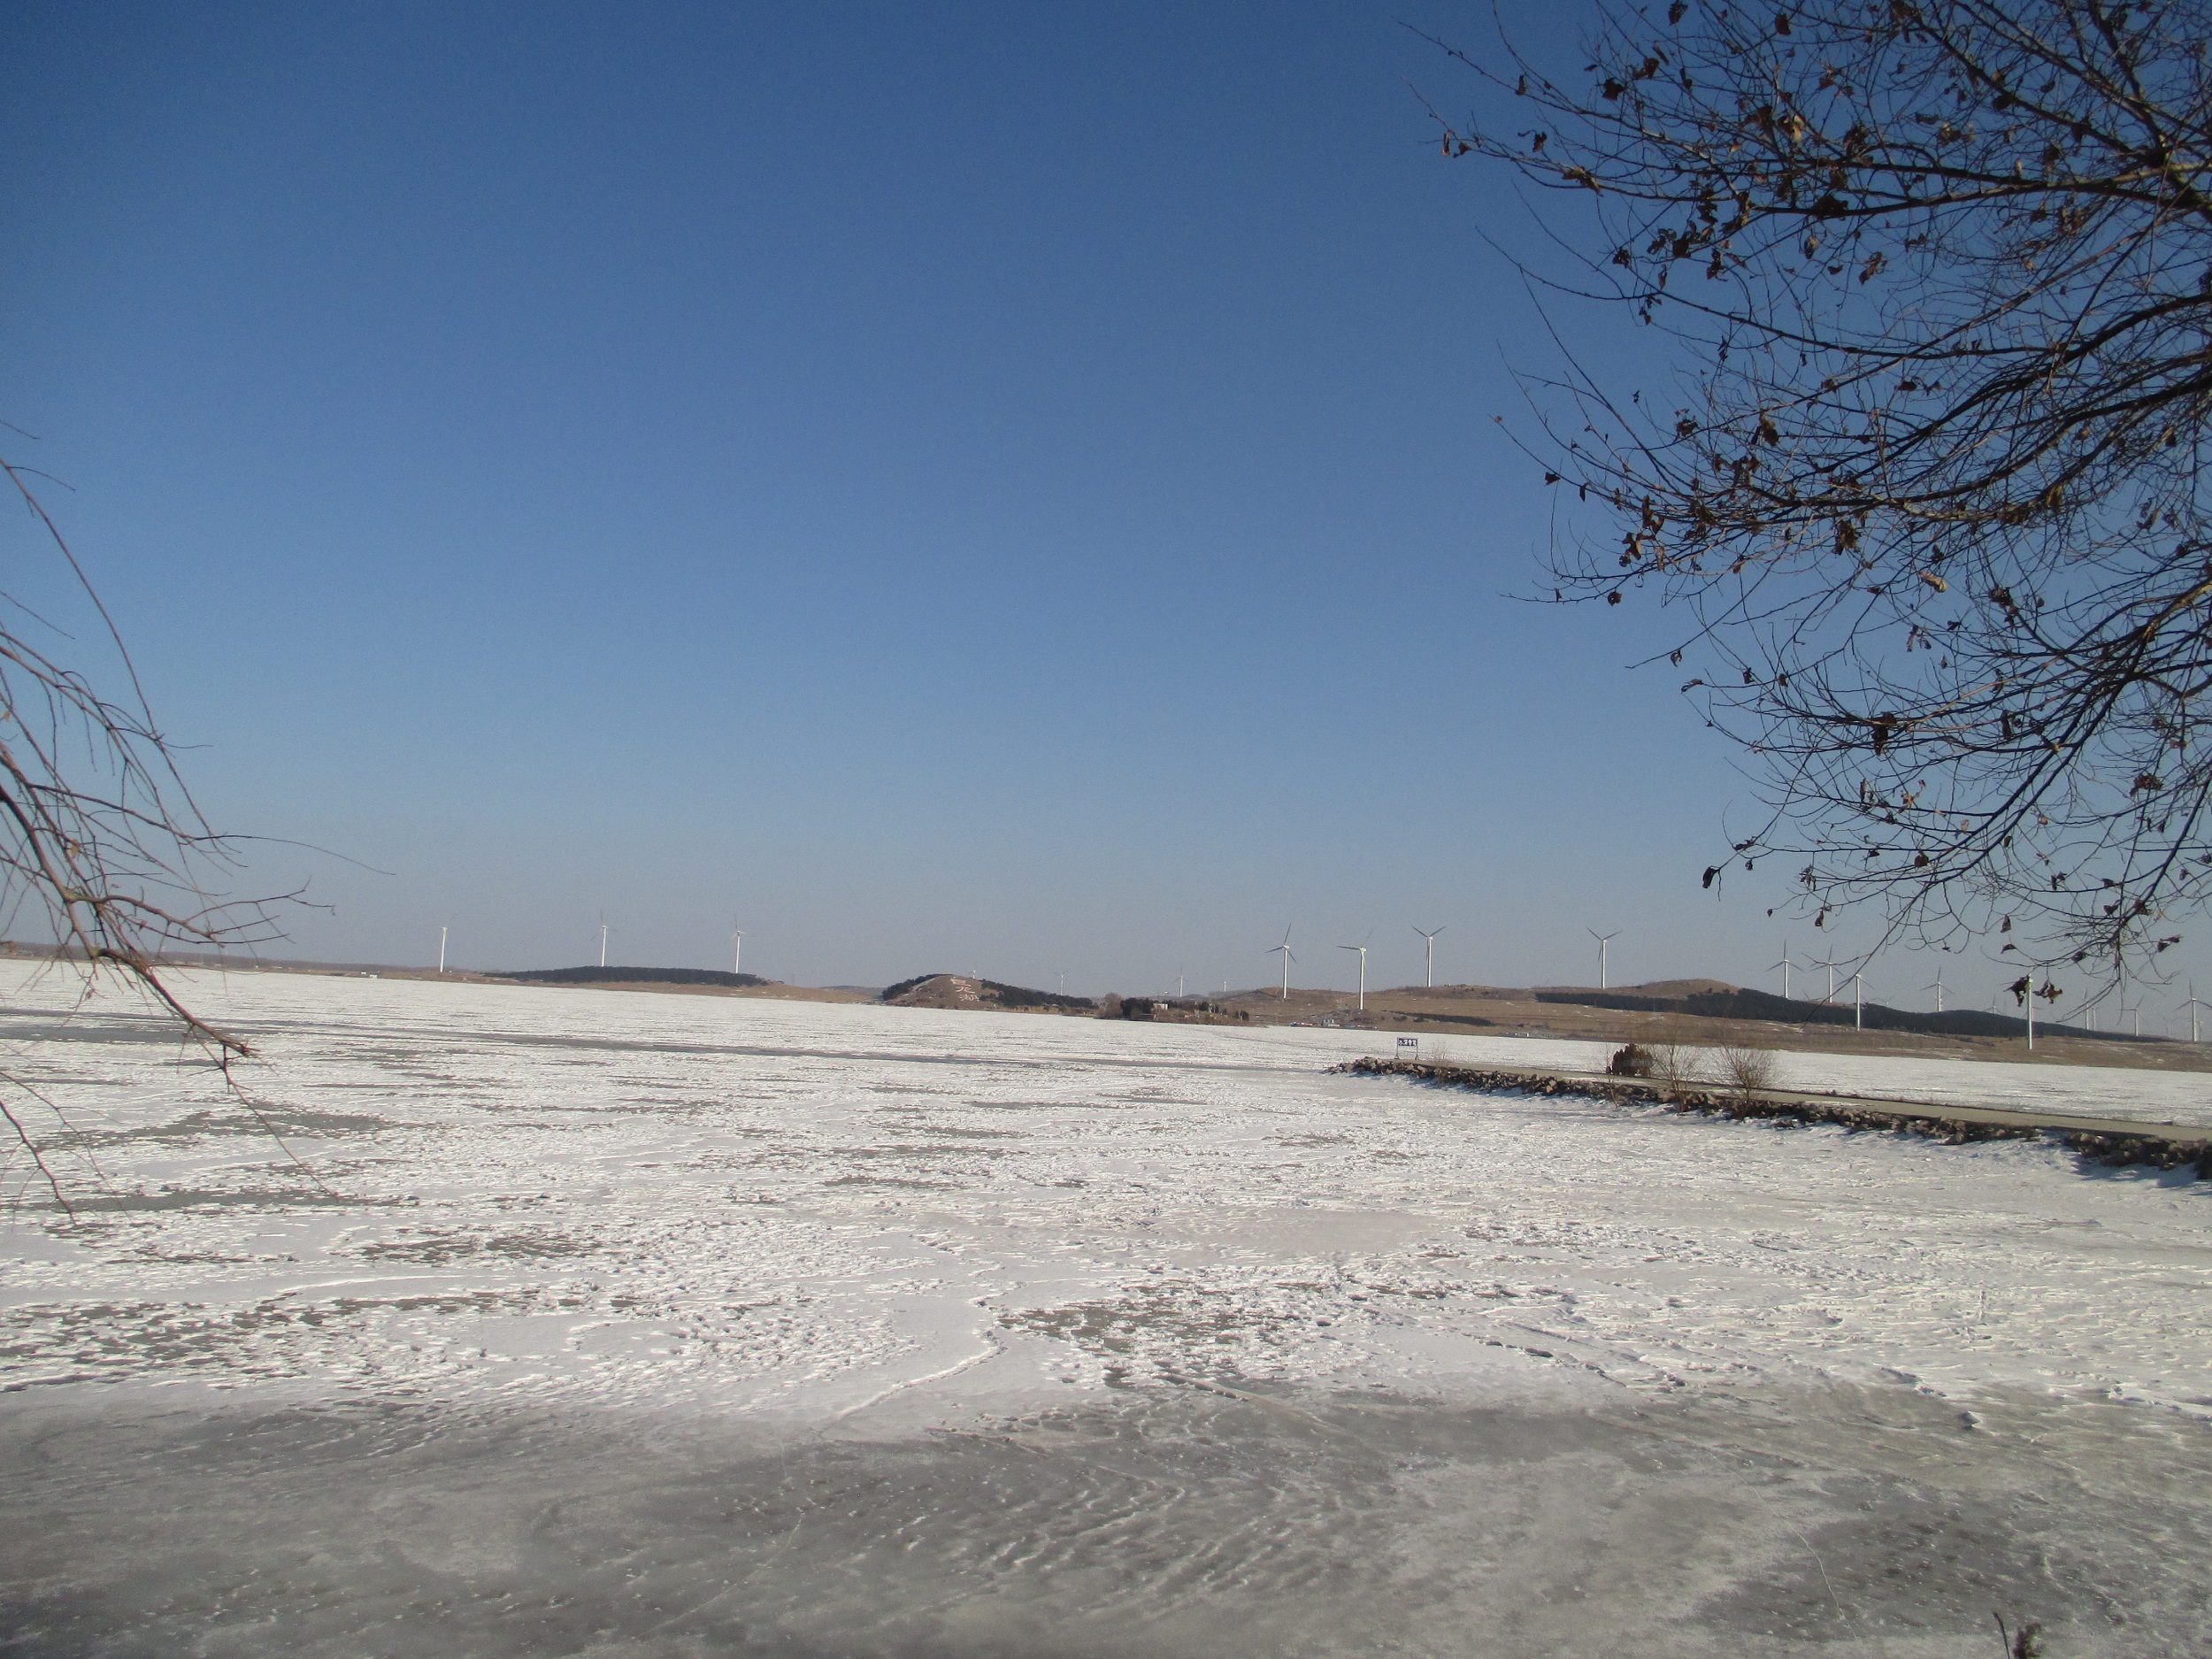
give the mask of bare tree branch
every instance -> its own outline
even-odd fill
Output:
[[[172,748],[153,722],[137,672],[111,617],[55,521],[29,486],[32,471],[0,457],[0,468],[87,599],[117,654],[129,699],[113,701],[32,641],[32,627],[59,633],[10,595],[0,593],[0,913],[10,924],[41,917],[47,940],[91,984],[111,973],[146,993],[222,1072],[241,1100],[230,1063],[250,1053],[246,1041],[204,1020],[175,994],[158,966],[167,949],[243,948],[275,939],[277,899],[234,900],[219,896],[222,883],[239,870],[238,842],[211,829],[177,769]],[[0,1099],[0,1112],[58,1205],[73,1215],[46,1148],[12,1103]],[[20,1079],[0,1075],[0,1083],[47,1107],[67,1130],[56,1108]],[[266,1130],[260,1109],[245,1102]]]
[[[2212,893],[2212,746],[2200,730],[2212,680],[2212,549],[2202,484],[2212,388],[2212,8],[2200,0],[2138,5],[2089,0],[1841,0],[1748,9],[1677,0],[1663,13],[1607,9],[1580,76],[1547,75],[1502,36],[1486,55],[1438,44],[1475,77],[1480,107],[1464,122],[1435,115],[1445,154],[1502,162],[1534,188],[1560,240],[1578,251],[1571,290],[1622,306],[1671,337],[1683,368],[1672,386],[1623,396],[1579,364],[1531,391],[1539,414],[1524,450],[1610,524],[1583,518],[1555,546],[1549,582],[1562,603],[1652,595],[1690,621],[1674,662],[1696,659],[1685,689],[1751,759],[1769,819],[1734,855],[1789,856],[1815,918],[1866,902],[1925,943],[1994,936],[2041,968],[2067,959],[2113,976],[2169,949]]]

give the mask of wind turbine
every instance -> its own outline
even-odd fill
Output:
[[[1364,1000],[1364,981],[1368,951],[1368,945],[1363,944],[1357,946],[1344,945],[1337,948],[1357,953],[1360,959],[1358,986],[1358,1009],[1363,1012]]]
[[[1185,974],[1179,971],[1177,997],[1179,1002],[1185,995]]]
[[[1059,994],[1064,995],[1066,974],[1066,971],[1059,971],[1057,975]]]
[[[1855,988],[1855,1029],[1863,1030],[1863,972],[1855,971],[1850,981]]]
[[[2004,988],[2015,995],[2016,1001],[2024,1010],[2026,1042],[2029,1051],[2032,1052],[2034,1042],[2034,998],[2036,995],[2036,969],[2031,965],[2020,980]],[[2003,993],[1993,994],[1993,1010]]]
[[[1941,971],[1939,966],[1935,979],[1931,986],[1921,987],[1924,990],[1933,990],[1936,1000],[1936,1011],[1940,1014],[1945,1011],[1945,988],[1941,976]]]
[[[1791,1000],[1791,970],[1793,965],[1789,956],[1786,938],[1784,953],[1780,960],[1770,967],[1778,967],[1781,969],[1784,979],[1783,997],[1785,1001]]]
[[[602,935],[599,961],[599,964],[603,969],[606,964],[609,928],[604,920],[603,911],[603,918],[599,927]]]
[[[1832,959],[1811,961],[1806,966],[1826,969],[1828,975],[1828,990],[1823,1000],[1824,1003],[1832,1003],[1835,987],[1835,972],[1839,964]]]
[[[1445,929],[1441,926],[1435,930],[1423,930],[1416,926],[1412,930],[1425,938],[1425,984],[1431,989],[1433,986],[1433,939]]]
[[[733,926],[732,937],[733,943],[733,975],[741,975],[741,944],[745,931]]]
[[[1270,949],[1265,954],[1275,954],[1278,950],[1283,954],[1281,997],[1287,1002],[1287,970],[1295,958],[1288,945],[1291,928],[1286,926],[1284,941],[1279,945]]]
[[[2200,1041],[2200,1012],[2208,1007],[2194,996],[2193,983],[2192,979],[2189,983],[2190,997],[2184,1005],[2192,1012],[2192,1044]]]
[[[448,926],[442,925],[440,928],[440,938],[438,968],[439,974],[442,975],[446,970]]]
[[[1609,933],[1599,934],[1595,931],[1585,928],[1586,932],[1600,943],[1600,990],[1608,989],[1609,967],[1609,939],[1617,935],[1620,929]]]

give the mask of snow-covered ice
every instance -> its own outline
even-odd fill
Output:
[[[240,1101],[136,1005],[13,966],[1,988],[9,1071],[67,1117],[78,1223],[61,1225],[17,1160],[0,1314],[0,1464],[14,1553],[4,1590],[39,1653],[169,1651],[186,1628],[205,1652],[1577,1652],[1632,1621],[1650,1652],[1981,1652],[1992,1596],[2122,1652],[2176,1652],[2211,1633],[2201,1594],[2212,1385],[2212,1183],[2093,1167],[2039,1143],[1947,1148],[1901,1137],[1709,1121],[1576,1100],[1484,1097],[1322,1070],[1392,1040],[1351,1032],[1179,1026],[784,1002],[252,973],[186,976],[188,999],[256,1041]],[[2195,1078],[1793,1056],[1799,1085],[2185,1118],[2203,1091]],[[1458,1058],[1572,1065],[1594,1046],[1453,1037]],[[220,1617],[176,1587],[198,1573],[233,1586]]]

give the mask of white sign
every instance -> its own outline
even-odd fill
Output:
[[[1397,1040],[1397,1045],[1400,1049],[1413,1048],[1417,1048],[1419,1038],[1412,1036],[1400,1036]]]

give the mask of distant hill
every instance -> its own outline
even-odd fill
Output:
[[[1542,989],[1533,993],[1537,1002],[1633,1011],[1686,1014],[1701,1018],[1850,1026],[1861,1022],[1853,1004],[1786,999],[1765,992],[1703,981],[1716,988],[1694,990],[1680,995],[1649,995],[1672,987],[1655,985],[1616,993],[1578,989]],[[1941,1012],[1907,1010],[1868,1002],[1863,1010],[1863,1029],[1943,1035],[2014,1038],[2025,1034],[2025,1019],[1978,1010],[1958,1010]],[[2152,1038],[2131,1039],[2119,1033],[2100,1033],[2038,1019],[2039,1033],[2113,1041],[2162,1041]]]
[[[1091,1000],[960,975],[938,973],[920,975],[885,987],[879,997],[884,1003],[910,1007],[1025,1010],[1059,1010],[1090,1012],[1097,1006]]]
[[[1738,987],[1728,982],[1708,978],[1688,979],[1647,982],[1620,987],[1626,994],[1662,998],[1686,998],[1698,994],[1734,992]]]
[[[567,984],[629,984],[649,983],[714,986],[730,988],[758,987],[777,983],[752,974],[700,969],[619,966],[586,966],[582,967],[501,972],[486,977],[534,983]]]

